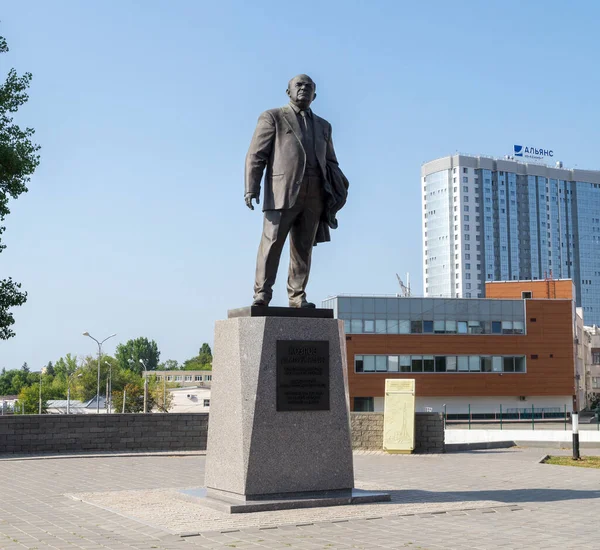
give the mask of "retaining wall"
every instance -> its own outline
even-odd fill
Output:
[[[28,415],[0,416],[0,454],[24,454],[69,452],[206,450],[209,413],[184,414],[176,413],[162,414],[153,414]],[[383,434],[383,413],[353,413],[351,419],[353,449],[382,450]],[[443,418],[440,413],[417,413],[415,425],[416,453],[444,453],[444,439]]]
[[[382,450],[383,444],[383,428],[384,414],[380,412],[351,412],[352,441],[353,449],[360,450]],[[439,413],[416,413],[415,424],[415,453],[441,453],[445,452],[443,415]]]
[[[0,453],[23,453],[96,451],[157,451],[180,450],[206,450],[208,419],[208,413],[184,414],[157,414],[28,415],[0,416]]]

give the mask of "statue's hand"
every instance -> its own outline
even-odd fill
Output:
[[[259,195],[255,193],[246,193],[245,196],[245,202],[248,208],[249,208],[254,211],[254,207],[251,200],[255,200],[257,205],[260,203]]]

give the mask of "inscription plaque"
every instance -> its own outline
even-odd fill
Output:
[[[312,341],[278,340],[276,350],[277,371],[276,375],[277,391],[277,411],[314,411],[330,409],[329,351],[329,341]]]

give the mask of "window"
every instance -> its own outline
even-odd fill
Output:
[[[374,412],[374,397],[354,397],[354,411],[359,412]]]
[[[422,321],[411,321],[411,333],[422,333]]]
[[[434,356],[424,356],[423,359],[423,371],[426,372],[435,372],[434,363]]]
[[[195,375],[194,377],[194,381],[199,382],[203,381],[202,380],[202,376],[200,375]]]
[[[467,176],[463,176],[462,182],[464,183],[468,183],[468,178]]]
[[[469,212],[469,205],[464,205],[464,212]]]
[[[205,375],[205,381],[211,381],[212,379],[212,375]]]
[[[502,332],[502,323],[498,321],[492,321],[492,334],[501,334]]]
[[[182,381],[182,377],[181,375],[177,375],[176,377],[175,375],[175,381]]]
[[[399,356],[400,372],[411,372],[411,357],[409,356]]]
[[[173,379],[173,377],[169,375],[169,376],[166,377],[167,382],[168,381],[172,381]]]
[[[204,399],[203,402],[203,406],[205,407],[209,407],[210,405],[210,399]]]
[[[463,186],[463,192],[467,193],[469,191],[468,186]]]
[[[464,167],[463,168],[463,173],[466,173],[464,174],[468,173],[468,168]]]
[[[480,368],[482,373],[483,372],[492,372],[492,357],[481,357],[480,359],[481,363]]]
[[[355,356],[355,372],[360,373],[360,372],[364,372],[364,367],[363,356]]]
[[[423,323],[423,333],[433,333],[434,331],[434,322],[429,320],[424,320]]]
[[[192,376],[190,375],[186,375],[184,380],[187,382],[191,382],[192,380]]]
[[[375,361],[376,371],[379,372],[387,372],[387,356],[375,356]]]
[[[434,358],[435,366],[435,372],[446,372],[446,357],[444,356],[438,356]]]
[[[411,360],[412,372],[422,372],[423,370],[423,357],[421,356],[411,356]]]
[[[592,351],[592,363],[596,365],[596,364],[600,364],[600,350],[596,351]]]

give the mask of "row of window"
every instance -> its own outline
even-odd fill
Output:
[[[522,373],[526,372],[526,356],[448,356],[426,355],[355,355],[355,373],[380,373],[384,372],[421,373],[465,372]]]
[[[169,382],[172,381],[179,382],[183,381],[187,382],[196,381],[194,382],[211,381],[212,379],[212,375],[204,375],[204,377],[201,375],[167,375],[165,380]],[[162,380],[162,375],[156,375],[156,380]]]
[[[350,334],[372,333],[381,334],[491,334],[500,335],[525,334],[524,321],[484,321],[426,320],[421,321],[373,319],[344,319],[345,333]]]

